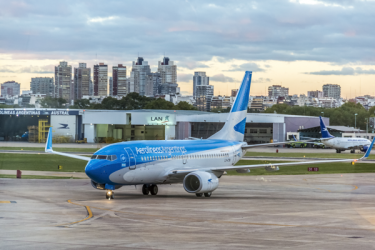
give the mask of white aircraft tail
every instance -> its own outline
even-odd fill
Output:
[[[245,75],[239,90],[236,97],[235,101],[230,112],[223,128],[219,131],[207,139],[218,139],[238,141],[243,141],[244,137],[245,128],[246,122],[247,108],[248,106],[250,89],[252,73],[251,71],[246,71]]]

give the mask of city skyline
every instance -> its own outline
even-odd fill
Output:
[[[337,2],[329,0],[317,1],[313,0],[252,2],[242,1],[230,2],[218,1],[214,3],[191,1],[171,3],[161,2],[124,3],[109,1],[104,8],[95,8],[88,2],[77,3],[69,0],[62,6],[49,2],[15,1],[4,3],[0,11],[1,17],[8,21],[0,23],[0,29],[5,36],[0,41],[0,82],[13,80],[21,84],[21,89],[27,89],[32,77],[52,77],[53,68],[62,60],[77,68],[79,62],[85,62],[91,68],[100,62],[110,65],[124,64],[130,70],[133,61],[139,56],[148,61],[152,72],[157,72],[158,61],[165,56],[170,57],[178,67],[177,81],[183,94],[192,94],[192,76],[195,71],[205,71],[210,77],[210,82],[215,88],[215,95],[230,95],[230,90],[240,83],[245,70],[253,70],[252,95],[266,95],[268,85],[282,85],[291,89],[290,94],[304,93],[325,84],[339,84],[342,88],[342,97],[347,98],[367,94],[375,95],[371,88],[375,80],[375,58],[373,54],[373,48],[375,32],[371,25],[364,24],[359,20],[366,19],[369,24],[375,19],[370,10],[375,8],[375,2],[362,1],[358,2],[352,1]],[[117,30],[126,30],[126,36]],[[112,76],[112,72],[108,71],[108,78]]]

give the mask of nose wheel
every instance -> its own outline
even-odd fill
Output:
[[[113,199],[114,199],[114,192],[110,190],[107,190],[106,195],[106,199],[110,200]]]

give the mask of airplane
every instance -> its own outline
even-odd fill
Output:
[[[340,152],[347,150],[351,150],[350,153],[355,153],[355,149],[360,149],[360,151],[365,152],[366,152],[371,142],[370,140],[363,138],[353,138],[335,137],[330,134],[321,116],[320,117],[320,125],[322,138],[320,139],[321,141],[326,147],[330,147],[336,149],[336,153],[342,153]]]
[[[194,194],[198,197],[211,197],[213,191],[217,189],[220,179],[226,171],[233,170],[244,174],[255,168],[264,168],[268,171],[277,171],[282,166],[342,162],[353,162],[367,158],[375,141],[372,142],[365,155],[359,159],[347,159],[301,162],[295,162],[275,164],[235,165],[249,148],[263,146],[284,144],[285,142],[251,145],[243,143],[252,72],[247,70],[233,105],[223,128],[207,139],[189,140],[149,140],[120,142],[103,147],[94,153],[91,158],[77,155],[53,151],[52,144],[52,128],[50,128],[45,147],[46,152],[88,161],[84,171],[90,179],[93,187],[106,192],[106,199],[110,200],[114,198],[114,191],[122,186],[137,185],[142,185],[142,195],[158,195],[158,185],[182,183],[186,192]]]

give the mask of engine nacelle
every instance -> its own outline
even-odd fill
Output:
[[[184,189],[189,193],[206,193],[214,191],[217,188],[219,184],[219,180],[217,176],[212,173],[201,171],[195,171],[185,176],[183,183]]]
[[[360,148],[360,151],[365,152],[367,152],[367,149],[370,147],[368,146],[364,146]]]

